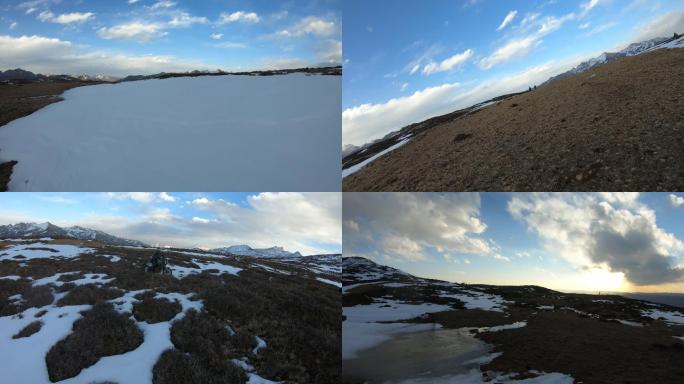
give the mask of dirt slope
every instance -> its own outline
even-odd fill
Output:
[[[437,126],[415,138],[409,143],[344,179],[343,191],[539,191],[609,191],[684,190],[684,87],[684,49],[663,49],[637,56],[624,58],[575,76],[557,81],[531,92],[514,97],[474,114]]]

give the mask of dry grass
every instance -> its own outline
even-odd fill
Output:
[[[228,361],[212,361],[198,357],[193,354],[187,354],[177,350],[167,350],[161,356],[153,368],[153,384],[182,384],[191,383],[214,384],[243,384],[246,379],[245,373],[239,368]]]
[[[39,332],[43,325],[43,321],[33,321],[16,334],[12,336],[13,339],[24,338],[29,337],[34,334],[38,332]]]
[[[141,301],[134,304],[133,307],[133,314],[138,321],[145,321],[151,324],[170,320],[179,313],[182,309],[181,305],[176,301],[172,301],[162,298],[163,299],[146,298]]]
[[[102,357],[120,354],[136,349],[143,341],[143,334],[132,319],[115,311],[110,304],[98,304],[90,310],[83,313],[83,317],[74,323],[72,333],[64,339],[55,344],[48,352],[46,356],[46,362],[50,380],[54,382],[74,377],[83,369],[93,365]]]
[[[124,291],[118,289],[107,287],[102,287],[92,284],[87,284],[73,287],[63,298],[57,302],[57,306],[80,305],[94,305],[98,303],[114,299],[120,297],[124,294]]]

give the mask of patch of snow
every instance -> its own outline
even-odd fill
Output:
[[[611,303],[611,304],[615,302],[613,300],[597,299],[596,300],[592,300],[592,302],[599,303]]]
[[[684,341],[684,336],[673,336],[674,338]]]
[[[122,259],[121,258],[120,256],[112,255],[100,255],[102,256],[109,259],[111,263],[112,262],[118,262]]]
[[[478,328],[479,333],[480,332],[499,332],[505,330],[516,329],[524,327],[527,325],[527,321],[522,321],[518,322],[515,322],[515,323],[496,326],[488,327],[482,327]]]
[[[408,304],[395,301],[388,301],[366,305],[359,305],[352,307],[343,307],[343,313],[346,318],[342,325],[343,333],[342,347],[343,359],[353,358],[360,351],[372,347],[390,339],[392,334],[438,329],[442,325],[431,324],[383,323],[377,323],[404,320],[414,318],[424,314],[445,311],[452,308],[449,306],[426,303],[422,304]]]
[[[5,379],[11,378],[11,382],[15,384],[50,384],[45,360],[45,356],[49,349],[60,340],[67,336],[71,331],[73,323],[81,317],[80,312],[90,309],[89,305],[59,307],[49,306],[41,308],[30,308],[23,312],[21,317],[16,315],[12,316],[0,317],[0,371]],[[39,320],[44,323],[40,331],[26,338],[13,339],[11,337],[36,319],[34,315],[43,309],[48,310]]]
[[[318,277],[316,279],[321,282],[328,284],[333,285],[340,288],[342,287],[342,283],[331,280],[326,279]]]
[[[185,267],[177,265],[169,265],[172,275],[177,278],[180,279],[191,274],[199,274],[206,270],[218,270],[212,273],[218,275],[225,273],[236,275],[243,269],[217,262],[201,261],[197,259],[192,260],[199,268]]]
[[[270,272],[282,274],[287,275],[291,275],[291,273],[290,272],[278,269],[268,266],[260,264],[256,264],[256,263],[251,265],[258,267]]]
[[[666,322],[674,324],[684,324],[684,314],[677,312],[664,311],[653,309],[647,310],[642,311],[642,315],[650,318],[657,319],[663,318]]]
[[[246,384],[279,384],[282,382],[277,382],[265,379],[258,375],[254,373],[248,373],[248,380]]]
[[[72,89],[63,94],[64,101],[50,105],[28,116],[9,122],[0,132],[4,158],[18,160],[8,188],[13,191],[181,190],[190,183],[198,190],[295,190],[340,191],[339,173],[341,122],[340,116],[341,76],[309,76],[299,73],[279,76],[226,76],[188,77],[97,85]]]
[[[267,347],[267,345],[265,341],[259,337],[257,336],[255,336],[255,340],[257,344],[253,350],[252,349],[252,354],[257,355],[260,350]]]
[[[624,320],[618,319],[614,319],[617,321],[625,325],[639,327],[643,327],[643,324],[641,323]]]
[[[38,286],[52,284],[59,287],[65,284],[70,283],[76,285],[84,285],[88,284],[101,285],[107,284],[116,279],[115,278],[111,278],[104,274],[94,274],[92,273],[84,274],[82,278],[66,282],[64,281],[59,281],[60,277],[79,273],[77,270],[73,272],[68,272],[60,273],[33,281],[32,286]]]
[[[346,169],[342,169],[342,179],[358,171],[364,167],[377,159],[382,156],[390,152],[395,150],[404,145],[410,141],[410,138],[405,140],[401,141],[390,147],[367,159],[361,162]]]
[[[441,294],[440,297],[451,298],[457,299],[463,302],[466,309],[478,309],[492,311],[503,312],[508,302],[499,296],[471,290],[464,290],[465,293],[461,294]]]
[[[474,369],[467,373],[437,377],[415,378],[400,381],[395,384],[452,384],[456,383],[461,384],[488,384],[492,383],[503,384],[571,384],[575,382],[571,376],[560,373],[549,373],[529,371],[539,375],[537,377],[519,380],[512,379],[513,374],[504,375],[498,374],[486,374],[486,379],[479,369]]]
[[[553,305],[541,305],[537,307],[537,308],[541,310],[552,310],[556,307]]]
[[[40,242],[38,243],[25,244],[17,245],[13,245],[1,250],[0,261],[5,260],[12,260],[13,257],[21,255],[26,258],[21,260],[27,260],[49,258],[74,258],[79,256],[82,254],[91,253],[95,251],[93,248],[88,248],[71,245],[61,244],[48,244]],[[46,248],[44,249],[29,249],[31,248]]]
[[[0,280],[5,280],[3,279],[10,280],[16,280],[14,281],[21,279],[21,276],[15,275],[8,275],[10,276],[6,276],[0,277]]]

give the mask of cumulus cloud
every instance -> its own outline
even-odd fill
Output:
[[[670,204],[674,207],[679,207],[684,206],[684,198],[680,196],[674,194],[670,194],[669,197]]]
[[[354,254],[370,248],[386,258],[404,261],[415,261],[427,259],[426,250],[433,249],[442,255],[459,254],[473,254],[497,256],[495,245],[482,237],[488,226],[480,218],[480,199],[478,194],[470,193],[448,194],[414,193],[344,193],[343,216],[346,229],[343,239],[343,247],[345,254]],[[505,259],[499,255],[498,259]]]
[[[315,53],[318,60],[321,64],[332,65],[339,65],[342,61],[342,43],[339,41],[330,39],[319,42],[315,47]]]
[[[149,7],[150,9],[155,10],[161,9],[174,7],[177,3],[172,1],[165,0],[161,0],[153,4]]]
[[[659,37],[664,37],[673,35],[675,33],[682,33],[684,30],[684,11],[680,10],[665,13],[655,17],[654,18],[635,27],[633,35],[626,41],[624,45],[627,45],[636,41],[641,41]]]
[[[91,12],[81,13],[76,12],[64,14],[56,15],[50,11],[42,11],[38,16],[38,20],[45,22],[50,22],[62,24],[81,24],[94,19],[95,18],[95,14]]]
[[[215,34],[211,34],[210,37],[215,40],[219,40],[223,38],[224,34],[218,33],[213,33]]]
[[[313,16],[309,16],[302,19],[292,26],[290,28],[281,30],[275,33],[276,37],[286,38],[293,37],[301,37],[307,35],[319,36],[320,37],[330,36],[337,33],[338,29],[337,25],[334,21],[328,20]]]
[[[113,39],[132,40],[142,42],[147,42],[160,37],[167,35],[168,33],[164,31],[164,25],[160,23],[132,22],[118,25],[109,28],[105,27],[98,29],[98,35],[105,39]]]
[[[425,65],[422,71],[423,74],[428,75],[440,72],[445,72],[453,70],[456,67],[468,61],[474,54],[473,50],[469,49],[463,52],[452,56],[440,62],[434,62],[432,61]]]
[[[492,54],[480,60],[479,64],[482,69],[489,69],[497,65],[515,58],[524,57],[542,42],[535,37],[526,37],[526,38],[511,40],[503,46],[499,48]]]
[[[3,53],[0,57],[0,67],[9,68],[23,68],[37,73],[50,74],[58,73],[87,74],[106,74],[116,76],[123,76],[131,74],[146,74],[164,72],[179,72],[197,69],[212,69],[216,66],[202,63],[183,60],[170,56],[147,55],[139,56],[131,56],[105,51],[86,51],[68,41],[40,36],[23,36],[17,37],[0,35],[0,49]]]
[[[560,61],[547,63],[529,68],[524,71],[506,76],[499,76],[485,80],[475,86],[465,87],[458,83],[449,83],[427,88],[406,96],[392,99],[384,103],[372,104],[365,104],[345,109],[342,114],[343,130],[343,144],[361,145],[384,136],[388,133],[399,129],[410,124],[415,123],[487,100],[500,95],[523,90],[534,84],[539,84],[551,77],[572,68],[580,62],[588,58],[588,56],[579,56]]]
[[[517,10],[512,10],[506,15],[504,19],[500,25],[497,29],[497,31],[501,31],[513,21],[518,13]]]
[[[186,12],[180,11],[172,15],[171,20],[166,24],[171,28],[184,28],[189,27],[195,24],[206,24],[210,22],[206,17],[194,16]]]
[[[218,20],[217,24],[221,25],[225,24],[234,23],[243,23],[252,24],[260,22],[261,18],[254,12],[237,11],[232,13],[221,13]]]
[[[679,281],[684,277],[684,270],[676,266],[675,259],[684,249],[684,244],[674,236],[657,226],[655,212],[637,201],[633,195],[585,194],[527,194],[513,197],[507,207],[514,218],[523,222],[544,241],[548,252],[561,256],[580,269],[589,270],[598,268],[612,272],[622,273],[628,281],[635,285],[655,285]]]
[[[18,25],[18,23],[16,22],[12,22],[9,27],[10,31],[11,30],[17,29],[16,28]]]

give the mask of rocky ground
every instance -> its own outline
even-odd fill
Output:
[[[566,294],[535,286],[513,287],[457,284],[417,278],[392,269],[381,270],[378,265],[361,258],[344,258],[343,263],[343,308],[346,317],[343,330],[343,355],[359,343],[351,337],[363,336],[367,327],[374,327],[373,332],[388,336],[381,343],[402,332],[442,329],[462,329],[491,346],[491,350],[480,361],[478,374],[468,376],[469,382],[525,382],[530,379],[537,383],[555,382],[598,383],[672,383],[680,381],[684,371],[680,363],[684,357],[684,309],[611,295]],[[345,370],[343,362],[343,376],[347,383],[359,383],[365,380]]]
[[[588,191],[609,190],[632,191],[655,190],[681,190],[684,186],[684,158],[680,155],[684,149],[684,49],[661,49],[636,56],[622,58],[580,74],[555,81],[547,85],[436,126],[412,138],[408,143],[376,160],[343,180],[343,191]]]
[[[0,370],[15,383],[239,383],[339,383],[340,328],[339,255],[312,256],[290,260],[279,260],[211,254],[200,250],[173,249],[162,251],[168,262],[167,273],[146,272],[145,266],[155,252],[152,248],[112,246],[97,242],[67,239],[0,240]]]

